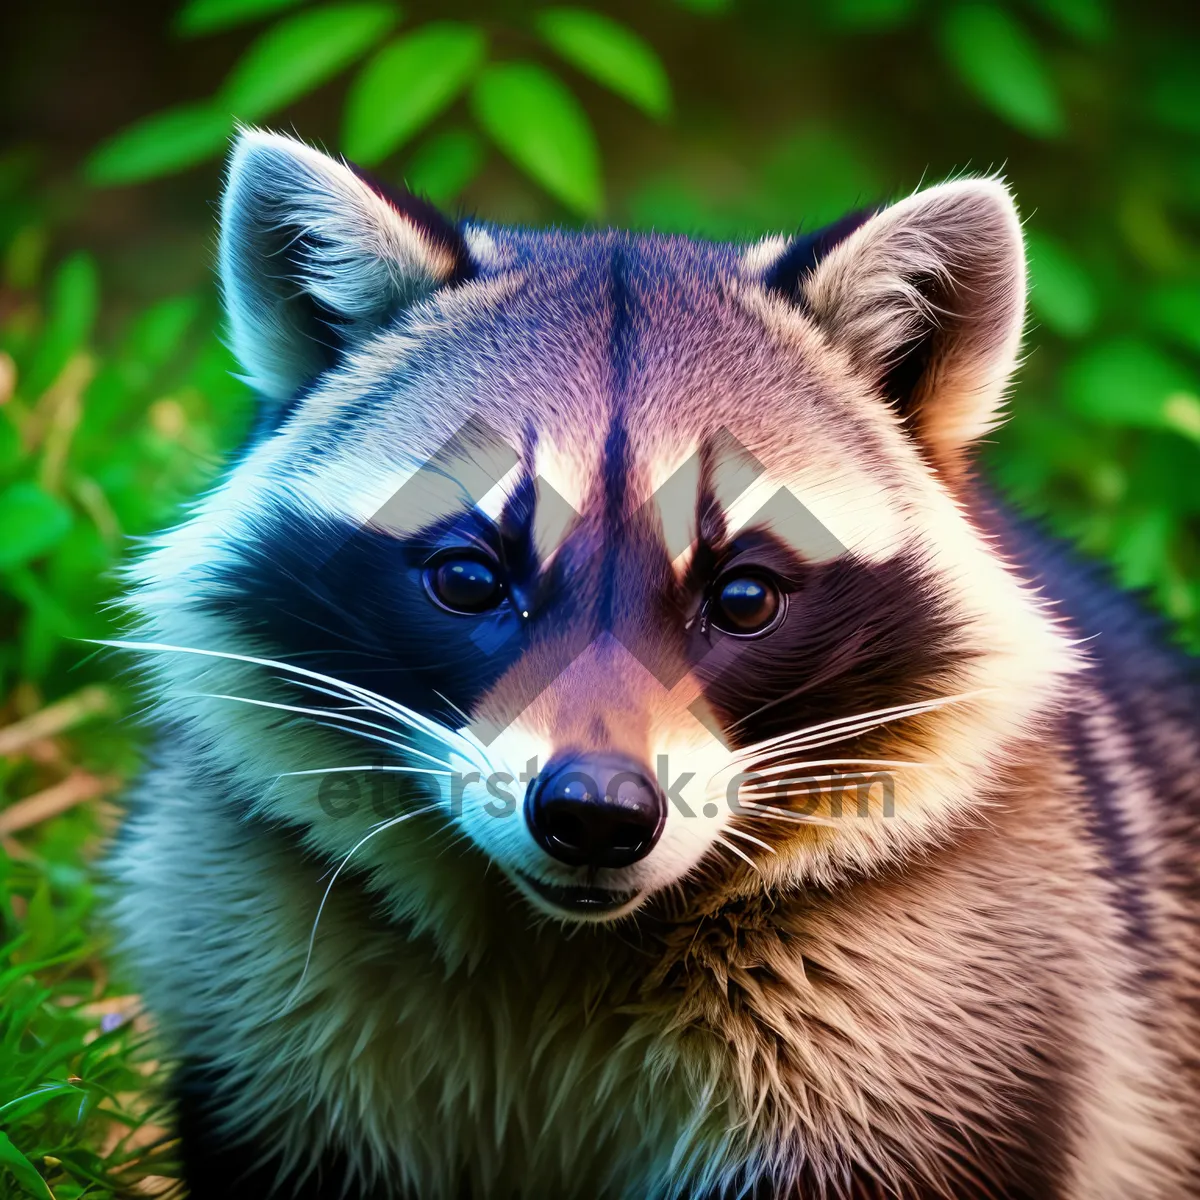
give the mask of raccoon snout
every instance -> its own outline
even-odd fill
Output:
[[[579,754],[552,763],[531,782],[526,797],[526,819],[536,841],[549,855],[570,866],[626,867],[644,858],[657,842],[666,819],[666,801],[660,789],[634,760],[611,754]]]

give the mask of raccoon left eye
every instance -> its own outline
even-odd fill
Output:
[[[782,599],[778,587],[769,579],[756,575],[731,575],[719,582],[712,601],[712,620],[717,627],[729,633],[745,636],[763,633],[774,625],[782,609]]]
[[[493,565],[478,557],[466,555],[452,555],[443,558],[426,570],[425,578],[427,590],[442,607],[459,614],[475,615],[496,607],[504,596],[504,588]]]

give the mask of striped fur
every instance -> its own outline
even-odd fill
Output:
[[[235,350],[266,396],[261,431],[222,482],[132,568],[128,606],[161,738],[112,857],[118,926],[180,1072],[181,1120],[194,1195],[380,1197],[1002,1197],[1012,1200],[1181,1200],[1200,1189],[1197,897],[1200,813],[1196,677],[1130,602],[1003,510],[970,476],[970,444],[996,422],[1021,335],[1024,277],[1020,227],[1009,194],[997,180],[958,180],[809,237],[740,247],[663,237],[456,226],[286,138],[246,131],[236,150],[223,215],[222,272]],[[566,750],[619,753],[660,774],[672,797],[659,843],[632,867],[571,868],[538,849],[519,802],[528,777]],[[496,544],[508,575],[506,603],[481,618],[448,614],[430,601],[422,565],[445,547]],[[709,621],[712,580],[734,564],[772,573],[786,593],[782,619],[758,640],[727,637]],[[602,918],[565,911],[545,890],[585,884],[624,898]]]

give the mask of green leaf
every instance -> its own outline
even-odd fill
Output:
[[[880,32],[898,28],[908,23],[916,14],[920,6],[920,0],[828,0],[824,15],[833,27],[854,32]]]
[[[10,569],[28,562],[50,550],[64,538],[72,524],[72,514],[68,508],[33,482],[21,480],[0,493],[0,569]]]
[[[1025,395],[1021,404],[1015,406],[1011,420],[1004,428],[993,463],[1004,486],[1026,498],[1041,496],[1054,478],[1079,475],[1078,464],[1099,460],[1100,473],[1109,475],[1103,486],[1109,499],[1123,488],[1123,480],[1114,478],[1093,429],[1088,428],[1074,416],[1063,413],[1041,397]]]
[[[667,172],[649,178],[628,194],[624,201],[629,223],[636,229],[729,241],[745,240],[760,232],[765,223],[746,215],[739,205],[721,203],[695,184],[672,173]]]
[[[45,1085],[23,1096],[19,1096],[0,1106],[0,1114],[9,1122],[19,1118],[27,1117],[62,1095],[79,1095],[80,1089],[73,1085],[65,1084]]]
[[[582,72],[652,116],[661,119],[669,115],[672,108],[670,83],[664,66],[652,47],[629,28],[605,15],[585,9],[571,8],[545,9],[534,17],[535,27],[543,39],[562,57]]]
[[[20,668],[25,677],[38,682],[44,680],[65,639],[78,639],[82,631],[60,600],[38,584],[32,572],[23,568],[8,578],[15,595],[19,595],[28,610],[22,627],[20,645]]]
[[[40,1174],[28,1158],[17,1149],[5,1133],[0,1130],[0,1166],[8,1170],[27,1194],[42,1200],[54,1200],[52,1193]]]
[[[24,451],[18,431],[5,407],[0,407],[0,478],[12,473],[22,460]]]
[[[294,6],[302,0],[187,0],[175,19],[174,26],[176,32],[184,36],[195,36],[213,33],[256,20]]]
[[[86,165],[86,175],[90,182],[104,186],[134,183],[183,170],[221,154],[234,124],[229,111],[209,103],[180,106],[151,115],[128,127],[103,143],[90,156]]]
[[[128,331],[122,353],[144,366],[159,367],[165,364],[179,349],[188,333],[194,325],[200,310],[200,302],[197,296],[187,294],[163,299],[141,312]]]
[[[1149,324],[1161,333],[1196,353],[1200,353],[1200,284],[1194,283],[1163,284],[1147,294],[1144,304],[1144,313]]]
[[[1165,507],[1183,516],[1200,516],[1200,489],[1195,486],[1197,475],[1200,471],[1200,447],[1169,432],[1160,433],[1151,431],[1143,436],[1131,475],[1131,501],[1150,507]]]
[[[31,146],[11,146],[0,152],[0,199],[8,201],[23,193],[32,180],[36,159]]]
[[[1115,522],[1112,552],[1118,568],[1120,581],[1126,588],[1139,589],[1154,585],[1162,579],[1164,568],[1170,557],[1170,550],[1175,531],[1173,514],[1164,508],[1140,512],[1121,512]]]
[[[25,922],[25,927],[30,938],[25,950],[30,958],[35,960],[44,958],[52,954],[55,946],[55,914],[48,881],[41,879],[28,904]]]
[[[18,230],[7,246],[3,266],[4,275],[11,286],[21,290],[32,289],[38,281],[49,241],[46,225],[39,223],[31,223]]]
[[[479,28],[464,24],[438,21],[388,45],[366,64],[353,83],[347,99],[343,125],[343,147],[348,156],[361,163],[370,165],[386,158],[452,102],[476,74],[486,55],[486,38]]]
[[[242,120],[256,121],[327,82],[379,40],[394,25],[399,13],[392,5],[364,3],[329,6],[289,16],[270,28],[253,43],[231,71],[219,93],[219,102]]]
[[[769,200],[758,202],[758,214],[765,227],[787,228],[801,218],[811,227],[835,220],[850,210],[872,202],[885,193],[887,185],[874,166],[876,155],[859,145],[846,129],[814,124],[790,133],[773,147],[763,164],[762,176],[767,185],[764,191]]]
[[[946,9],[940,29],[941,51],[963,81],[987,107],[1012,125],[1035,137],[1054,137],[1064,133],[1065,123],[1056,88],[1035,41],[1013,16],[992,2],[953,4]]]
[[[43,568],[47,589],[67,604],[75,623],[96,626],[97,608],[103,603],[111,582],[105,577],[112,558],[108,543],[93,522],[85,519],[76,521],[67,534],[49,556]]]
[[[56,271],[50,291],[49,304],[49,318],[26,376],[20,383],[21,391],[31,400],[36,399],[51,385],[70,357],[87,344],[95,322],[99,301],[99,281],[95,261],[90,254],[80,251],[66,258]]]
[[[1200,71],[1192,57],[1185,63],[1175,63],[1158,69],[1148,84],[1146,92],[1146,106],[1151,116],[1164,126],[1189,134],[1200,134]]]
[[[1033,0],[1034,7],[1065,31],[1085,41],[1098,42],[1107,39],[1112,33],[1112,14],[1107,0]]]
[[[705,15],[715,15],[729,11],[732,7],[732,0],[675,0],[680,6]]]
[[[479,137],[473,131],[462,129],[449,129],[435,135],[418,148],[409,159],[405,173],[405,185],[418,194],[423,194],[439,205],[454,200],[478,173],[484,163],[485,149]]]
[[[570,90],[552,74],[536,64],[513,62],[491,66],[483,72],[472,92],[472,104],[477,120],[501,150],[542,187],[573,210],[586,216],[598,216],[604,205],[598,147],[586,113]]]
[[[1052,330],[1066,337],[1079,337],[1089,332],[1094,324],[1097,312],[1097,299],[1092,282],[1086,271],[1061,243],[1041,232],[1029,232],[1027,236],[1031,282],[1030,299],[1031,307]]]
[[[1192,391],[1181,391],[1168,395],[1163,405],[1163,416],[1165,425],[1200,445],[1200,393],[1200,388]]]
[[[1190,432],[1193,419],[1200,416],[1200,402],[1196,394],[1200,383],[1193,374],[1151,344],[1134,338],[1122,338],[1102,343],[1087,350],[1068,367],[1063,376],[1064,398],[1073,410],[1100,423],[1162,429],[1167,428],[1200,439],[1200,420],[1196,420],[1195,433]]]

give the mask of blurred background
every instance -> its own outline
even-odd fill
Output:
[[[1144,589],[1180,644],[1200,649],[1200,11],[1186,0],[640,0],[574,8],[509,1],[320,3],[315,0],[42,0],[5,11],[0,60],[0,1196],[109,1197],[170,1191],[173,1161],[152,1043],[95,916],[95,854],[117,819],[112,798],[140,759],[135,698],[84,639],[112,636],[119,566],[141,537],[174,520],[248,430],[252,404],[221,342],[212,266],[222,157],[236,120],[290,130],[459,211],[506,223],[617,224],[730,239],[808,227],[961,172],[1003,171],[1025,214],[1033,283],[1028,351],[1009,422],[984,449],[985,467],[1016,502],[1113,567],[1123,585]]]

